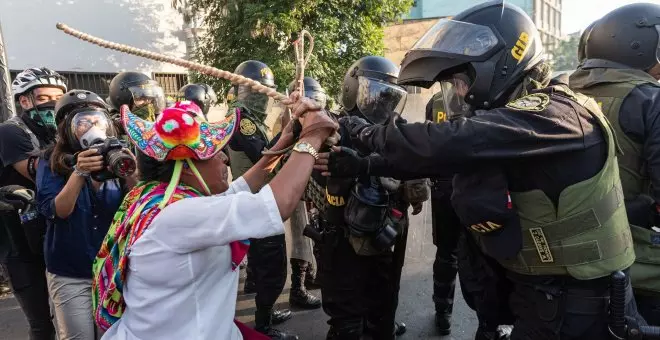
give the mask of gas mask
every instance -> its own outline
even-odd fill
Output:
[[[55,109],[56,101],[50,101],[43,104],[37,105],[30,109],[26,111],[31,119],[40,127],[56,129],[55,116]]]

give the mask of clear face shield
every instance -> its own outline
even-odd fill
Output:
[[[359,75],[358,80],[359,86],[357,99],[356,103],[359,110],[371,123],[380,124],[387,122],[395,114],[401,114],[405,105],[407,96],[407,91],[402,87],[381,80]]]
[[[132,113],[143,119],[150,121],[155,121],[156,116],[166,107],[166,102],[163,90],[160,86],[153,84],[146,84],[142,85],[129,87],[129,91],[131,92],[133,99],[133,104]]]
[[[327,96],[324,92],[318,91],[305,91],[305,97],[307,97],[313,100],[319,107],[324,108],[326,107],[327,97]]]
[[[471,85],[469,77],[464,73],[457,73],[446,79],[440,81],[441,90],[444,108],[444,111],[449,119],[455,119],[462,116],[469,117],[472,115],[472,109],[470,105],[466,103],[465,98]]]
[[[498,38],[489,27],[464,22],[445,19],[441,19],[414,45],[412,49],[417,50],[433,50],[457,55],[472,56],[474,57],[481,56],[494,49],[498,44]]]
[[[83,149],[86,149],[93,145],[103,142],[109,136],[115,136],[114,128],[106,114],[102,111],[97,111],[91,110],[89,111],[82,111],[75,114],[71,121],[70,129],[69,133],[78,141]]]
[[[260,116],[265,116],[269,113],[273,106],[274,100],[266,95],[252,90],[251,87],[243,85],[239,85],[237,90],[237,94],[236,99],[241,103],[253,114]]]

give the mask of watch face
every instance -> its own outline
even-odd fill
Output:
[[[297,144],[297,148],[300,150],[307,150],[309,148],[309,144],[305,142],[302,142]]]

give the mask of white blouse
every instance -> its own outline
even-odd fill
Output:
[[[133,245],[129,257],[129,268],[123,294],[127,307],[121,319],[106,332],[102,340],[115,339],[119,340],[184,339],[232,340],[243,339],[234,322],[239,270],[232,271],[229,242],[251,238],[262,238],[284,233],[284,226],[271,187],[265,186],[258,194],[252,194],[245,180],[241,177],[233,182],[227,192],[216,196],[184,199],[167,206],[155,219],[139,240]]]

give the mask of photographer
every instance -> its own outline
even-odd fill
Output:
[[[117,175],[127,176],[135,171],[135,160],[130,151],[123,149],[116,138],[116,133],[108,115],[107,106],[99,96],[89,91],[73,90],[64,95],[57,103],[55,110],[55,119],[58,126],[58,137],[55,146],[47,150],[37,169],[37,200],[39,212],[47,218],[47,228],[45,244],[45,255],[49,293],[53,302],[58,332],[61,339],[94,339],[96,333],[92,313],[92,264],[101,243],[123,198],[122,185]]]

